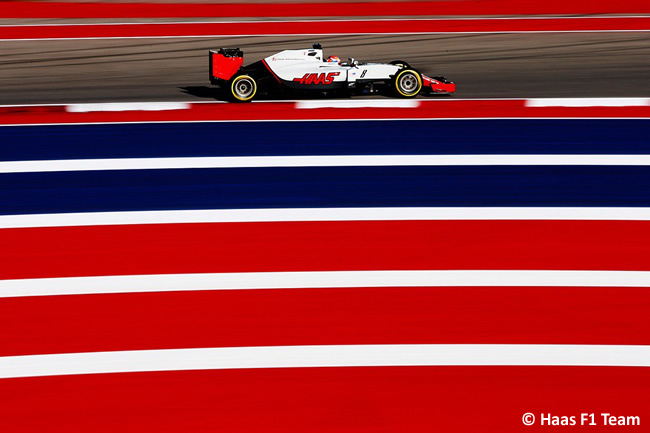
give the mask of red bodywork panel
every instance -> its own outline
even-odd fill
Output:
[[[449,93],[453,93],[456,91],[456,87],[455,83],[444,80],[440,80],[426,76],[427,75],[422,74],[422,80],[423,88],[428,90],[432,93],[441,93],[445,94]]]
[[[211,67],[210,76],[211,80],[216,79],[228,80],[239,70],[243,63],[243,57],[228,57],[216,52],[210,51],[211,61]]]

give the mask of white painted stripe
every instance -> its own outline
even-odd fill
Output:
[[[308,109],[331,108],[416,108],[420,106],[420,101],[416,100],[370,99],[353,99],[349,100],[313,100],[297,101],[295,108],[298,109]]]
[[[650,367],[650,346],[584,345],[470,344],[406,344],[402,345],[350,345],[239,347],[72,353],[0,357],[0,378],[9,378],[87,374],[140,372],[231,369],[345,367],[413,366],[573,366]]]
[[[528,99],[524,102],[526,107],[617,107],[640,106],[650,106],[650,98],[632,98],[538,98]]]
[[[11,215],[0,215],[0,229],[13,228],[85,226],[144,224],[209,223],[252,222],[338,221],[416,220],[601,220],[646,221],[650,220],[650,208],[638,207],[578,207],[574,208],[532,207],[418,207],[411,208],[396,207],[387,208],[303,208],[257,209],[196,210],[162,211],[105,212]]]
[[[646,166],[650,165],[650,155],[320,155],[316,156],[263,156],[241,157],[201,157],[155,158],[90,159],[64,160],[0,161],[0,173],[58,172],[67,171],[136,170],[161,169],[231,168],[332,167],[372,166],[465,166],[522,165],[542,166],[547,165],[569,165]]]
[[[18,297],[156,292],[225,290],[340,288],[371,287],[561,287],[650,287],[650,271],[557,271],[535,270],[520,271],[504,270],[420,270],[416,271],[353,271],[295,272],[223,273],[188,274],[135,275],[0,280],[0,298]]]
[[[323,118],[287,119],[279,118],[251,119],[219,120],[176,120],[116,121],[76,122],[60,123],[62,122],[40,123],[24,123],[0,124],[0,128],[16,127],[55,126],[96,125],[129,124],[166,124],[219,123],[249,123],[256,124],[268,122],[284,122],[288,123],[307,122],[351,122],[366,121],[373,122],[414,120],[415,121],[434,121],[438,122],[455,121],[472,121],[493,120],[497,119],[504,120],[565,120],[569,121],[576,120],[604,121],[611,120],[631,120],[645,122],[650,118],[650,115],[638,115],[637,117],[591,116],[592,117],[576,116],[566,116],[562,117],[556,116],[538,117],[540,116],[522,117],[456,117],[450,118],[428,117],[410,117],[374,118],[366,117],[344,118],[339,119]]]
[[[180,102],[122,102],[118,103],[99,103],[77,104],[70,104],[65,106],[65,110],[72,113],[103,112],[141,111],[159,111],[182,110],[191,108],[191,104]]]

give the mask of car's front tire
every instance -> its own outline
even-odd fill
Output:
[[[411,67],[406,61],[400,60],[394,60],[390,62],[389,63],[389,64],[397,66],[401,68],[411,68]]]
[[[418,95],[422,88],[423,87],[421,75],[416,71],[412,69],[403,69],[398,71],[393,80],[393,88],[396,96],[406,98],[412,98]]]
[[[229,83],[230,95],[231,99],[236,102],[250,102],[254,97],[257,91],[257,84],[254,78],[248,75],[241,74],[234,77]]]

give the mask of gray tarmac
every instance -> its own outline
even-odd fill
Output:
[[[314,42],[320,42],[328,55],[337,55],[342,58],[353,57],[361,61],[376,61],[405,60],[425,74],[446,76],[457,84],[458,91],[454,98],[589,97],[650,97],[650,34],[638,32],[608,33],[478,34],[383,36],[273,37],[136,39],[53,41],[26,41],[0,42],[0,104],[50,104],[79,102],[209,100],[215,97],[208,80],[207,50],[221,47],[239,47],[244,50],[246,65],[283,49],[308,47]]]

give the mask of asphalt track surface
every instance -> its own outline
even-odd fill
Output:
[[[639,32],[615,32],[609,33],[484,34],[383,36],[271,37],[112,40],[30,41],[4,42],[0,62],[0,104],[25,104],[126,101],[188,101],[213,100],[216,94],[209,84],[207,72],[207,50],[222,47],[241,47],[245,53],[245,63],[249,63],[284,49],[305,47],[316,41],[323,44],[326,53],[366,61],[406,60],[425,74],[446,76],[458,84],[457,98],[582,97],[629,97],[650,95],[650,35]]]

